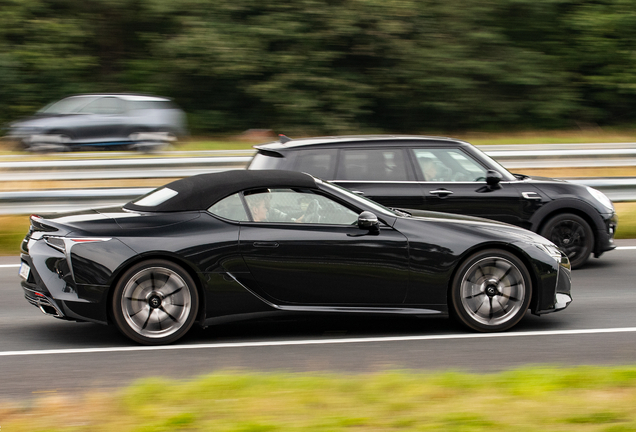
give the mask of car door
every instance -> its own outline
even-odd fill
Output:
[[[390,207],[422,209],[425,203],[421,188],[416,179],[407,157],[406,151],[402,148],[389,146],[381,148],[376,147],[372,148],[360,148],[344,149],[340,151],[338,167],[334,183],[349,189],[366,197]]]
[[[461,214],[492,219],[517,225],[521,225],[524,219],[522,210],[520,193],[512,182],[502,181],[495,187],[489,187],[486,183],[487,167],[459,148],[429,148],[424,147],[411,149],[411,155],[414,159],[416,170],[425,200],[425,206],[427,210]]]
[[[244,199],[251,215],[251,221],[241,223],[239,238],[239,249],[249,269],[252,278],[244,284],[269,300],[278,303],[310,305],[336,305],[359,306],[398,305],[404,301],[407,292],[409,268],[408,263],[408,244],[405,236],[388,226],[382,226],[377,234],[357,227],[358,213],[332,197],[308,190],[276,189],[253,191],[245,194]]]
[[[89,142],[109,142],[122,138],[126,120],[124,113],[124,103],[120,98],[108,96],[110,97],[102,97],[86,105],[80,112],[83,116],[82,123],[78,128],[77,135],[81,140]]]

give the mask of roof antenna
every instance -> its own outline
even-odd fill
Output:
[[[279,134],[279,142],[282,144],[284,144],[290,141],[292,139],[283,134]]]

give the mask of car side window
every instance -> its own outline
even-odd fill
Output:
[[[354,149],[344,150],[342,153],[341,165],[338,177],[343,180],[360,180],[383,181],[404,181],[408,180],[407,168],[403,150],[399,149]]]
[[[329,180],[334,178],[337,153],[337,149],[326,149],[322,150],[312,150],[300,151],[296,157],[295,168],[293,170],[307,173],[316,177]]]
[[[253,221],[258,222],[319,224],[351,225],[357,223],[358,214],[357,213],[325,196],[308,191],[301,191],[289,189],[267,189],[247,192],[243,195],[247,204]]]
[[[239,194],[234,194],[219,201],[210,207],[208,211],[213,214],[226,219],[237,221],[248,221],[250,220],[248,216]]]
[[[459,149],[414,149],[413,151],[422,174],[425,181],[448,182],[473,182],[484,181],[486,177],[487,169]]]
[[[107,115],[118,114],[122,113],[124,109],[123,101],[118,98],[114,97],[102,97],[88,104],[79,111],[82,113],[86,113]]]

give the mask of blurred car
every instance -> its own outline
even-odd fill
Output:
[[[112,147],[142,150],[146,148],[168,143],[187,133],[185,115],[170,99],[152,96],[128,94],[88,94],[71,96],[50,104],[37,112],[31,117],[16,121],[10,124],[6,138],[19,141],[25,149],[46,151],[51,150],[62,151],[75,149],[80,147],[103,148]]]
[[[533,313],[542,314],[561,310],[571,302],[569,260],[555,245],[541,236],[517,227],[476,218],[430,212],[406,213],[392,210],[307,174],[288,171],[255,171],[237,170],[199,175],[175,181],[121,207],[50,215],[32,215],[30,229],[21,246],[21,282],[26,299],[45,313],[63,319],[113,324],[126,336],[141,344],[171,343],[182,337],[195,322],[203,326],[245,318],[301,314],[388,314],[418,316],[454,314],[465,325],[477,331],[503,331],[515,325],[530,308]]]
[[[617,216],[612,202],[601,192],[592,188],[554,179],[513,174],[471,144],[458,140],[448,138],[413,136],[355,136],[315,138],[292,140],[284,136],[277,142],[255,146],[258,152],[247,169],[282,169],[306,172],[347,188],[389,207],[432,210],[487,218],[512,224],[537,232],[554,242],[568,255],[573,268],[581,267],[592,253],[596,257],[615,247],[613,240],[617,225]]]

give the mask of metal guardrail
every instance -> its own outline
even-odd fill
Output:
[[[0,214],[15,214],[38,213],[64,211],[83,208],[120,205],[151,191],[153,188],[112,188],[105,189],[100,188],[94,189],[44,190],[28,191],[0,192]],[[589,179],[571,179],[570,182],[586,185],[601,190],[614,202],[623,202],[636,201],[636,178],[609,179],[599,178],[591,178]]]
[[[132,152],[108,153],[114,158],[104,159],[104,153],[79,153],[75,154],[61,153],[48,156],[62,158],[58,160],[36,160],[37,156],[5,157],[0,163],[0,181],[55,180],[80,180],[142,178],[160,178],[183,177],[223,169],[244,167],[250,162],[254,150],[230,151],[170,152],[159,153],[149,158],[143,158]],[[510,145],[499,145],[479,146],[484,151],[509,169],[580,167],[636,166],[636,143],[613,143],[609,144]]]
[[[167,152],[155,154],[151,157],[140,157],[134,153],[124,152],[107,154],[117,158],[101,159],[105,153],[62,153],[48,157],[63,157],[63,160],[36,160],[37,156],[17,157],[5,157],[0,163],[0,181],[129,179],[150,178],[175,178],[209,172],[246,167],[255,151],[249,150],[235,151]],[[609,144],[509,145],[485,146],[479,147],[507,168],[513,170],[523,168],[636,166],[636,143],[615,143]],[[35,212],[62,211],[79,208],[121,204],[148,192],[153,188],[98,188],[93,189],[38,190],[0,192],[0,214],[15,214]],[[615,202],[636,201],[636,178],[577,178],[569,181],[594,187],[604,192]]]

